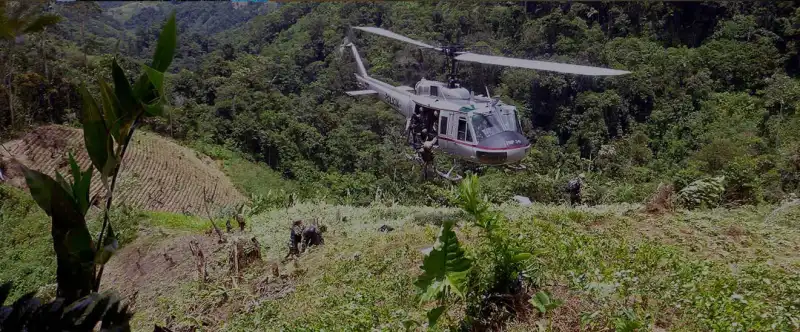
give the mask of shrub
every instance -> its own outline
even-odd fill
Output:
[[[466,289],[467,276],[472,268],[472,260],[466,258],[464,251],[461,247],[456,235],[452,230],[454,221],[445,221],[442,225],[433,248],[425,257],[421,267],[423,271],[415,284],[421,291],[420,295],[422,303],[436,301],[438,306],[428,311],[429,326],[434,326],[440,317],[445,311],[452,295],[463,300]]]
[[[32,332],[45,331],[91,331],[99,324],[102,331],[130,331],[129,321],[132,315],[128,310],[127,305],[121,305],[120,299],[112,293],[92,293],[72,303],[66,302],[61,298],[45,303],[40,299],[36,298],[33,293],[29,293],[14,302],[7,305],[5,304],[12,287],[10,283],[0,284],[0,331],[28,331]]]
[[[555,173],[541,174],[535,173],[533,174],[527,173],[516,177],[509,183],[512,193],[528,197],[531,201],[551,203],[561,200],[564,193],[564,189],[567,181],[562,177],[560,173],[556,172]]]
[[[287,207],[292,203],[293,197],[282,190],[275,191],[269,190],[265,195],[257,194],[251,194],[251,206],[247,208],[246,215],[251,216],[257,215],[270,210]]]
[[[704,146],[694,154],[693,159],[699,162],[703,169],[706,173],[713,174],[724,169],[729,163],[736,159],[746,155],[744,147],[729,139],[716,139]]]
[[[693,182],[704,177],[705,173],[701,171],[696,163],[692,163],[690,162],[688,166],[679,170],[673,177],[673,182],[675,189],[679,191],[688,186]]]
[[[725,179],[724,188],[725,186],[724,197],[724,201],[742,204],[756,204],[762,201],[764,195],[759,176],[760,174],[756,159],[749,157],[741,157],[735,159],[726,166],[723,172]]]
[[[428,316],[431,326],[435,324],[441,314],[446,310],[449,294],[457,295],[457,299],[466,300],[467,310],[467,323],[480,329],[492,326],[494,322],[511,316],[525,300],[518,297],[523,294],[521,282],[524,262],[533,256],[529,253],[519,251],[520,247],[507,232],[505,218],[499,213],[490,210],[486,198],[480,195],[477,176],[472,174],[462,181],[458,194],[458,206],[469,215],[470,224],[480,229],[481,241],[468,255],[472,260],[466,258],[452,229],[454,223],[448,220],[443,222],[435,247],[426,257],[422,268],[425,272],[418,279],[417,285],[420,289],[423,302],[434,300],[438,301],[439,306],[429,311]]]
[[[721,203],[722,197],[725,190],[724,185],[725,177],[714,177],[714,178],[698,180],[691,183],[679,191],[678,196],[679,202],[684,206],[691,209],[701,207],[716,207]]]

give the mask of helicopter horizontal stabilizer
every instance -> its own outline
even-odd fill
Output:
[[[357,96],[366,95],[377,94],[377,92],[373,90],[359,90],[355,91],[347,91],[346,94],[348,94],[350,96]]]

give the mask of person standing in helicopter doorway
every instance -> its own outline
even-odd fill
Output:
[[[414,112],[414,114],[411,119],[410,127],[412,134],[412,145],[415,150],[420,148],[423,142],[422,130],[424,126],[419,106],[416,106]]]
[[[577,176],[579,177],[574,178],[568,182],[567,187],[567,191],[569,192],[570,200],[570,204],[573,206],[582,204],[581,192],[585,178],[585,174],[582,173]]]

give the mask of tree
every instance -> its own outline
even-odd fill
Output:
[[[70,153],[71,182],[57,171],[55,178],[23,166],[27,185],[34,200],[52,219],[51,231],[57,260],[57,296],[60,300],[50,305],[38,315],[59,313],[65,310],[63,304],[83,300],[83,304],[66,311],[81,314],[87,304],[97,304],[90,307],[89,316],[85,321],[73,316],[53,316],[54,320],[32,320],[28,305],[35,304],[30,295],[17,302],[11,309],[12,315],[1,315],[3,327],[39,328],[66,327],[80,323],[83,328],[92,327],[103,316],[103,327],[120,323],[123,330],[127,330],[128,315],[125,307],[119,308],[119,301],[109,299],[106,295],[97,294],[105,265],[118,248],[118,241],[109,220],[109,213],[121,164],[136,128],[145,115],[162,115],[165,107],[164,84],[164,73],[171,63],[176,45],[175,17],[174,13],[167,22],[159,39],[151,65],[143,65],[144,72],[132,86],[115,58],[112,63],[113,88],[100,78],[101,108],[84,84],[80,89],[83,100],[83,134],[86,147],[92,163],[86,170],[82,170]],[[92,174],[95,170],[99,172],[106,191],[106,200],[102,227],[97,241],[93,241],[86,225],[85,216],[91,204],[89,196]],[[0,303],[4,302],[9,290],[4,287],[0,292]]]
[[[5,89],[7,93],[9,108],[9,122],[8,127],[13,128],[15,124],[14,96],[15,92],[14,85],[15,45],[24,40],[24,36],[28,34],[41,32],[48,26],[55,24],[60,20],[60,16],[49,14],[40,14],[46,3],[45,0],[20,1],[10,2],[7,0],[0,0],[0,46],[0,59],[4,60],[0,72],[0,76],[5,84]]]

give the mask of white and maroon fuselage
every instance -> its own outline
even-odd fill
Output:
[[[530,148],[530,143],[522,132],[515,107],[487,97],[474,95],[466,89],[461,87],[449,88],[446,83],[422,79],[415,87],[401,86],[394,86],[373,78],[368,75],[355,46],[349,43],[359,71],[355,76],[362,90],[347,92],[351,96],[376,94],[382,100],[409,119],[414,115],[417,108],[425,112],[437,111],[438,117],[436,127],[439,149],[460,159],[476,163],[497,165],[515,163],[524,158]]]

